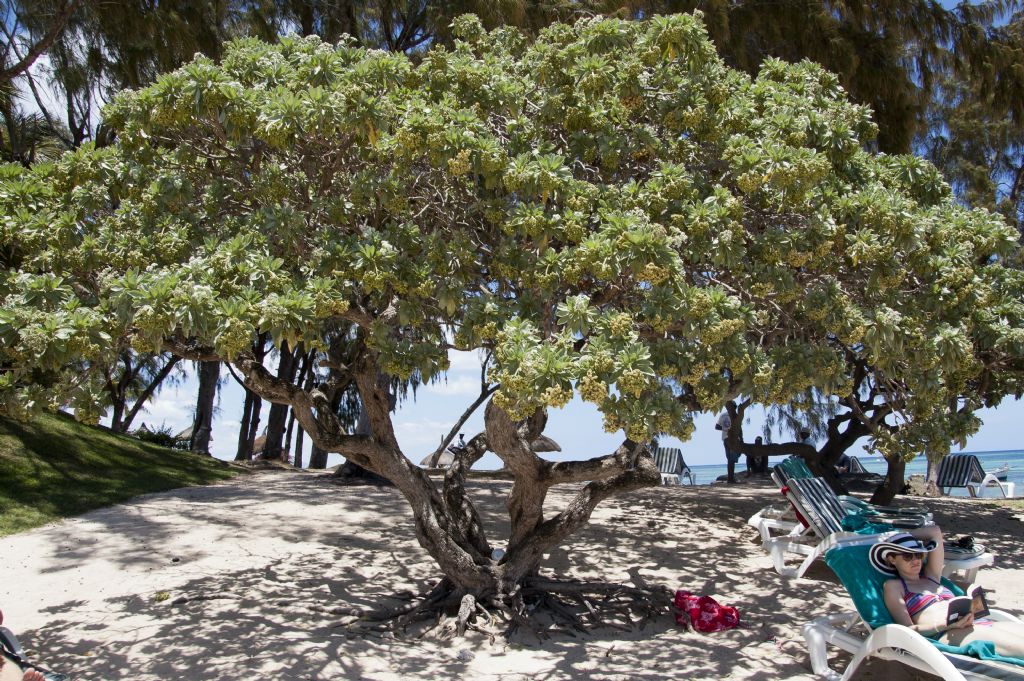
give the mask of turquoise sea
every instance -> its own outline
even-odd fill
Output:
[[[1004,464],[1008,464],[1010,468],[1008,473],[1007,482],[1016,482],[1016,496],[1020,497],[1024,496],[1024,450],[1005,450],[990,452],[961,452],[976,455],[985,471],[989,472]],[[710,465],[690,466],[696,477],[697,484],[709,484],[728,472],[724,463],[720,465]],[[861,455],[857,456],[868,471],[884,474],[886,470],[886,462],[880,457]],[[920,456],[907,464],[906,475],[925,474],[927,465],[926,457]],[[736,468],[738,476],[746,471],[745,457],[742,457]],[[783,457],[772,457],[772,463],[778,463]],[[961,490],[953,490],[955,494]]]

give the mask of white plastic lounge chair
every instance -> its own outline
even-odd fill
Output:
[[[682,484],[685,477],[691,486],[695,484],[695,479],[691,470],[685,462],[680,448],[657,447],[652,454],[656,466],[660,472],[662,484]]]
[[[869,566],[867,556],[869,548],[879,537],[860,537],[841,540],[831,543],[825,560],[837,575],[854,602],[857,611],[819,617],[804,626],[803,631],[814,673],[830,681],[845,681],[855,675],[860,664],[869,657],[898,661],[921,671],[936,675],[947,681],[963,681],[979,679],[1007,679],[1013,681],[1024,681],[1024,667],[942,651],[930,641],[908,627],[893,623],[884,605],[882,587],[887,577]],[[836,646],[852,654],[852,659],[842,674],[828,666],[828,644]],[[993,609],[988,619],[1018,621],[1013,615]]]
[[[807,524],[810,531],[799,535],[791,534],[770,538],[765,545],[771,557],[776,570],[780,575],[791,577],[802,577],[814,561],[821,557],[831,544],[844,538],[864,537],[863,533],[882,528],[912,529],[931,523],[927,518],[902,516],[890,519],[879,516],[859,516],[866,523],[862,533],[847,531],[843,526],[843,519],[850,516],[823,479],[817,478],[804,479],[792,478],[783,490],[799,517]],[[979,568],[993,563],[994,557],[989,553],[965,554],[955,555],[951,546],[943,574],[948,576],[958,572],[965,573],[965,581],[973,581]],[[791,554],[803,558],[796,567],[787,564],[787,559]]]
[[[996,487],[1004,498],[1013,498],[1015,494],[1015,484],[1011,482],[1000,482],[994,474],[986,474],[977,456],[968,454],[958,454],[945,457],[940,464],[937,478],[937,485],[947,496],[951,488],[966,488],[971,497],[978,497],[985,488]]]

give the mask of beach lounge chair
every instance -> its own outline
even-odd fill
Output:
[[[682,484],[684,477],[690,485],[695,485],[695,479],[691,470],[685,462],[679,448],[658,447],[654,450],[652,455],[656,466],[660,472],[662,484]]]
[[[886,522],[905,520],[909,523],[906,527],[916,527],[932,521],[932,514],[919,509],[904,509],[870,504],[855,497],[844,495],[835,495],[825,483],[817,484],[817,495],[824,498],[824,502],[832,507],[838,520],[848,516],[861,516],[868,522]],[[812,529],[806,518],[800,517],[795,504],[789,503],[782,506],[772,505],[762,509],[748,519],[747,524],[758,530],[766,550],[774,538],[782,536],[796,537],[808,534]],[[789,457],[775,467],[771,475],[783,494],[787,494],[787,483],[793,479],[813,479],[813,474],[800,457]]]
[[[871,504],[852,496],[844,495],[835,495],[839,502],[846,508],[847,512],[867,515],[923,517],[928,520],[932,520],[932,514],[918,508],[901,508]],[[789,479],[796,478],[810,478],[815,477],[802,458],[791,456],[781,462],[773,469],[772,478],[781,489],[786,486]]]
[[[849,456],[849,473],[854,474],[868,474],[869,472],[864,466],[857,456]]]
[[[947,496],[951,488],[965,488],[972,497],[978,497],[985,488],[996,487],[1004,498],[1013,498],[1015,493],[1015,485],[1011,482],[1002,482],[994,475],[985,473],[977,456],[968,454],[948,455],[941,461],[937,477],[937,485]]]
[[[893,622],[884,604],[882,586],[888,578],[869,566],[868,549],[879,537],[856,537],[833,542],[826,554],[825,559],[854,601],[856,611],[819,617],[804,626],[803,630],[814,674],[831,681],[844,681],[853,677],[861,663],[869,657],[898,661],[918,670],[937,675],[947,681],[966,681],[970,679],[1006,679],[1024,681],[1024,667],[964,655],[964,650],[938,645],[909,628]],[[851,653],[853,657],[842,674],[829,667],[827,647],[829,643]],[[995,620],[1017,620],[1011,614],[992,609],[989,618]],[[954,584],[943,580],[956,593],[963,593]]]
[[[821,557],[831,544],[839,539],[880,533],[896,529],[911,529],[932,523],[929,518],[918,516],[898,516],[864,515],[848,512],[822,478],[792,478],[782,490],[793,506],[800,521],[806,524],[809,531],[799,534],[791,532],[783,536],[773,536],[766,540],[762,532],[762,540],[772,558],[775,569],[781,576],[802,577],[814,561]],[[950,545],[947,557],[944,574],[948,576],[963,571],[965,581],[972,581],[979,568],[993,564],[993,555],[982,551],[961,551]],[[792,554],[802,559],[795,568],[785,562]]]

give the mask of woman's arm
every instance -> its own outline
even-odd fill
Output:
[[[941,530],[938,525],[931,525],[919,528],[910,531],[911,534],[922,541],[935,541],[935,548],[928,553],[923,570],[923,575],[935,581],[940,581],[944,567],[944,544]]]

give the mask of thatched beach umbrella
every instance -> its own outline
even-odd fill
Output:
[[[442,452],[437,461],[436,466],[438,468],[446,468],[452,465],[454,461],[454,454],[446,449],[446,450]],[[419,465],[425,467],[430,467],[431,458],[434,456],[432,452],[422,459]]]

